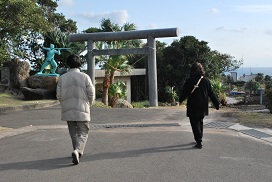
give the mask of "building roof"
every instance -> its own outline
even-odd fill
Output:
[[[121,73],[117,71],[115,72],[115,76],[119,76],[128,77],[140,75],[146,75],[146,69],[133,69],[131,73],[125,74],[121,74]],[[96,69],[95,71],[95,75],[96,79],[98,77],[104,77],[105,75],[105,70],[100,70]]]

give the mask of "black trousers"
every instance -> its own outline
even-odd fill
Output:
[[[204,117],[189,117],[191,126],[192,128],[193,133],[195,141],[200,144],[202,143],[203,131],[203,121]]]

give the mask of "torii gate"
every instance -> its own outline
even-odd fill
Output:
[[[87,51],[88,51],[87,55],[88,59],[87,66],[87,73],[91,78],[94,84],[95,78],[95,55],[117,55],[140,54],[148,54],[148,69],[149,91],[149,105],[153,107],[157,107],[158,105],[157,77],[156,54],[156,47],[155,38],[164,37],[178,37],[178,28],[168,28],[166,29],[162,29],[140,30],[129,31],[119,32],[107,32],[93,33],[73,34],[69,35],[69,41],[72,42],[87,41]],[[147,39],[147,47],[142,48],[120,49],[112,49],[96,50],[94,42],[97,41],[105,41],[126,40],[130,40],[132,39]]]

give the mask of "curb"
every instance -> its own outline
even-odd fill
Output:
[[[254,128],[248,127],[238,124],[234,124],[234,125],[229,127],[229,129],[231,129],[244,134],[255,138],[260,139],[264,141],[268,142],[272,144],[272,130],[271,130],[267,128]]]
[[[225,129],[229,129],[255,138],[268,142],[272,144],[272,130],[268,128],[253,128],[241,125],[238,123],[226,122],[216,121],[212,121],[205,124],[203,125],[208,128]]]
[[[40,126],[34,126],[30,125],[28,126],[23,127],[16,129],[14,129],[8,128],[7,131],[1,132],[0,130],[0,140],[4,138],[15,136],[21,134],[28,133],[34,131],[48,129],[60,129],[67,128],[67,125],[63,125],[47,126],[42,125]]]
[[[12,112],[17,111],[29,110],[33,109],[37,109],[41,108],[48,107],[59,104],[59,101],[54,101],[56,100],[52,101],[51,101],[43,103],[38,103],[38,102],[34,104],[25,105],[21,105],[8,107],[0,107],[0,113]]]

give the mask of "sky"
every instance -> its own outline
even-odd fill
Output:
[[[170,45],[174,40],[178,40],[182,37],[187,36],[193,36],[200,41],[206,41],[211,50],[216,50],[224,54],[228,54],[238,60],[243,59],[243,67],[272,67],[272,0],[170,0],[166,1],[158,0],[69,0],[59,0],[58,5],[57,12],[62,13],[65,17],[76,21],[79,31],[85,30],[91,27],[95,27],[99,28],[103,18],[109,18],[111,22],[116,23],[121,26],[127,23],[133,23],[137,26],[137,30],[159,29],[170,28],[178,28],[179,32],[178,37],[163,38],[157,39]]]

